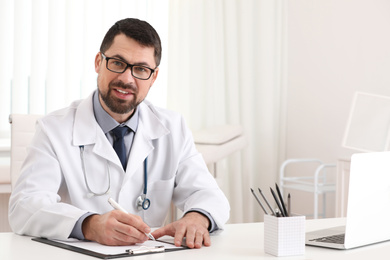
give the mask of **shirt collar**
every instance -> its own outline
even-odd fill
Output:
[[[93,108],[95,117],[99,125],[102,129],[105,134],[106,134],[119,125],[120,125],[117,121],[110,116],[103,108],[100,103],[98,95],[98,90],[96,90],[93,95]],[[139,112],[137,108],[136,107],[134,114],[125,122],[121,124],[127,126],[135,133],[136,133],[138,126]]]

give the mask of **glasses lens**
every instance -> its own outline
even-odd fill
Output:
[[[107,63],[107,68],[112,71],[115,72],[121,73],[124,72],[125,68],[126,68],[127,64],[119,60],[113,59],[109,59]]]
[[[132,68],[132,72],[133,76],[138,78],[141,79],[148,79],[150,76],[152,72],[149,68],[141,66],[133,66]]]

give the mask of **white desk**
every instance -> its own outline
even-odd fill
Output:
[[[231,259],[275,259],[276,257],[264,253],[263,236],[263,223],[251,223],[249,224],[233,224],[227,225],[224,231],[212,237],[212,246],[199,249],[186,250],[174,252],[132,257],[120,259],[155,259],[184,260]],[[28,237],[19,236],[12,233],[0,233],[0,259],[9,260],[68,260],[99,259],[78,253],[33,241]],[[360,259],[384,259],[390,253],[390,242],[386,242],[355,249],[347,250],[336,250],[313,247],[306,246],[306,250],[305,255],[292,257],[281,257],[281,259],[288,260],[292,259],[297,260],[307,260],[312,259],[317,260]],[[306,227],[307,231],[333,226],[343,225],[345,219],[318,219],[316,220],[308,220]]]

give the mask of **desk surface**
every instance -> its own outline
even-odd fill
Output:
[[[234,224],[226,225],[225,230],[217,234],[212,236],[212,243],[211,247],[158,254],[141,256],[136,256],[136,259],[154,259],[185,260],[230,259],[273,259],[278,258],[271,255],[264,253],[263,236],[263,223],[249,223],[247,224]],[[15,260],[54,260],[70,259],[74,260],[95,259],[99,259],[78,253],[48,245],[32,241],[30,237],[21,236],[10,233],[0,233],[0,259]],[[290,257],[280,257],[285,260],[294,259],[310,260],[309,259],[321,260],[324,259],[328,260],[349,259],[381,259],[390,253],[390,242],[385,242],[377,244],[350,250],[336,250],[313,247],[306,246],[305,255]],[[306,226],[307,231],[342,225],[345,219],[321,219],[319,220],[308,220]],[[135,259],[133,258],[120,258],[123,259]]]

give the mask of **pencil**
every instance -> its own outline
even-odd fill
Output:
[[[263,198],[266,203],[271,211],[273,215],[276,215],[273,209],[269,203],[265,196],[262,192],[260,188],[258,188],[260,194]]]
[[[285,215],[281,205],[277,197],[277,196],[272,188],[270,186],[270,188],[272,195],[273,196],[278,207],[282,216],[285,217]]]
[[[291,196],[289,192],[288,197],[288,210],[287,208],[288,212],[288,215],[291,216]]]
[[[266,215],[268,215],[268,213],[261,202],[257,195],[255,194],[253,189],[251,187],[251,191],[257,201],[263,210]]]
[[[288,213],[285,206],[284,202],[283,197],[277,184],[275,183],[276,188],[278,195],[280,199],[280,202],[282,206],[281,211],[283,211],[284,215],[287,217],[288,217]]]

